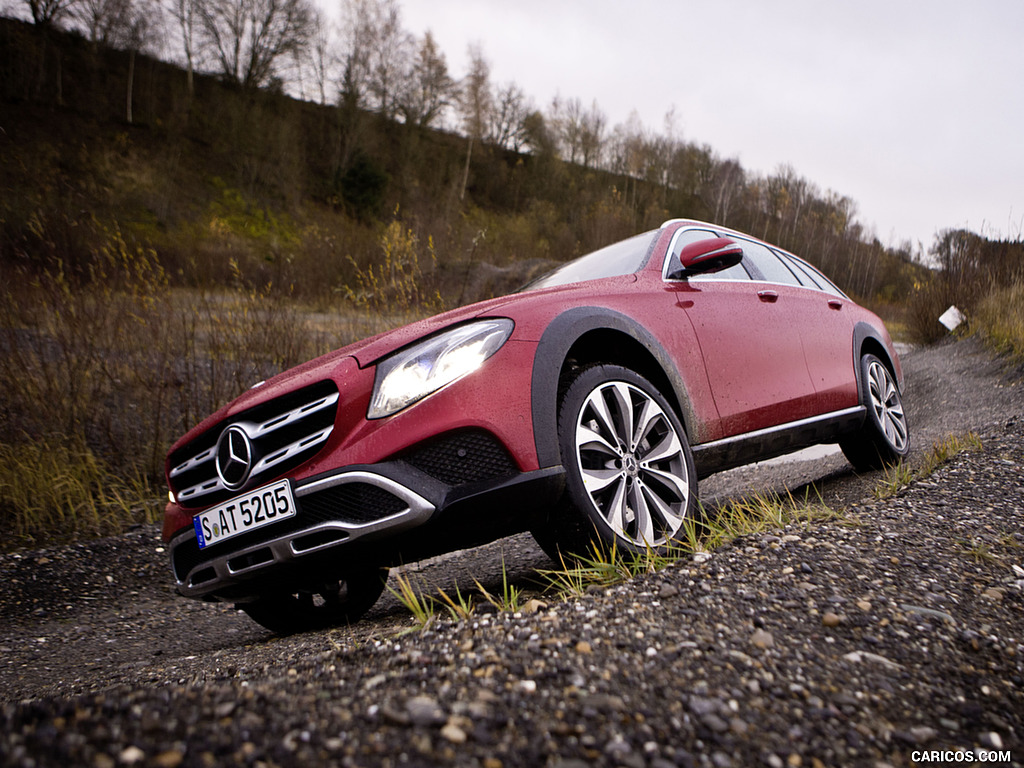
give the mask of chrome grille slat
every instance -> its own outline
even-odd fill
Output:
[[[178,476],[183,473],[213,459],[215,455],[215,449],[211,448],[203,452],[172,469],[168,475],[172,478]]]
[[[254,477],[280,464],[293,456],[306,450],[315,445],[326,441],[333,430],[333,427],[329,427],[309,437],[293,443],[260,460],[251,472]]]
[[[261,436],[290,424],[318,411],[336,404],[339,398],[338,392],[309,404],[293,409],[286,413],[268,420],[260,424],[254,425],[254,430],[249,434],[253,439],[257,439]]]

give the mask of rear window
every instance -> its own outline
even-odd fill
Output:
[[[647,261],[657,230],[653,230],[610,245],[569,262],[523,287],[524,291],[540,289],[597,279],[632,274],[642,268]]]

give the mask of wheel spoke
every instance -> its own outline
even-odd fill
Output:
[[[576,440],[577,446],[580,451],[592,451],[607,454],[610,456],[615,456],[619,455],[618,447],[609,442],[607,438],[599,432],[596,431],[586,424],[582,424],[577,428],[576,435]]]
[[[675,493],[676,497],[676,502],[685,502],[689,495],[689,484],[686,478],[673,473],[653,468],[645,468],[644,473],[645,477],[654,477],[659,483]]]
[[[682,526],[684,522],[684,518],[674,512],[672,508],[663,500],[659,494],[655,494],[648,486],[644,489],[649,505],[663,522],[664,526],[664,537],[667,539],[672,539]]]
[[[635,482],[631,487],[629,495],[632,499],[632,509],[634,513],[636,534],[633,538],[638,543],[644,546],[655,546],[658,537],[655,532],[652,517],[642,485]]]
[[[609,443],[621,443],[629,433],[628,426],[632,417],[632,404],[627,392],[623,394],[618,383],[613,383],[595,390],[588,398],[584,407],[584,413],[588,408],[592,410]]]
[[[629,448],[634,451],[644,442],[650,432],[659,421],[664,418],[663,412],[653,400],[645,400],[636,416],[636,420],[632,432],[632,441]]]
[[[614,493],[604,512],[604,515],[610,526],[618,535],[627,536],[625,529],[627,521],[627,508],[626,485],[624,479],[620,479],[615,488]]]
[[[596,469],[582,468],[581,473],[585,487],[588,493],[592,495],[603,490],[622,477],[622,470],[614,469]]]
[[[682,452],[682,446],[678,436],[673,430],[669,430],[658,444],[654,446],[644,455],[638,458],[645,464],[657,462],[661,462],[681,456]]]

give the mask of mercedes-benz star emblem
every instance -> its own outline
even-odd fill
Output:
[[[225,429],[218,441],[216,456],[217,473],[226,487],[231,490],[238,490],[245,484],[249,477],[252,468],[253,458],[252,444],[248,436],[242,428],[236,425],[232,425]]]

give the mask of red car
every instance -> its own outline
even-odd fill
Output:
[[[185,596],[235,602],[262,625],[280,633],[356,620],[381,594],[388,567],[530,529],[548,554],[584,552],[596,538],[625,550],[667,546],[697,511],[697,479],[718,471],[821,443],[837,443],[860,471],[897,462],[909,452],[900,363],[884,325],[805,261],[753,238],[706,223],[676,220],[563,265],[515,294],[457,309],[348,346],[263,382],[195,427],[172,447],[166,465],[171,498],[163,524],[178,590]]]

